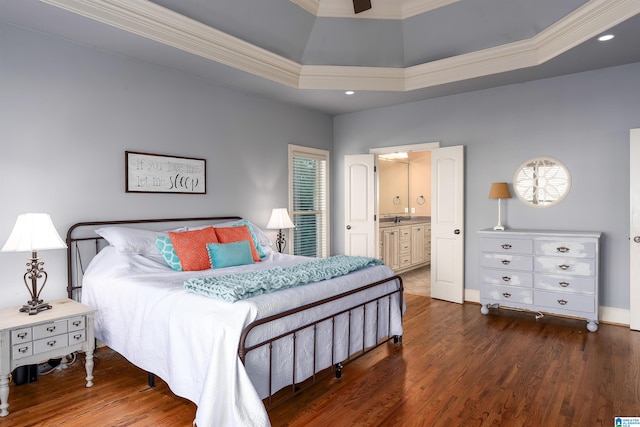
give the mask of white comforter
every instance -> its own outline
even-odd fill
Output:
[[[143,257],[118,255],[113,247],[107,247],[96,256],[84,275],[82,301],[98,309],[95,319],[96,337],[139,367],[157,375],[167,382],[173,392],[194,402],[197,406],[195,424],[200,427],[243,426],[270,426],[269,419],[261,399],[269,393],[268,379],[263,378],[264,361],[247,359],[247,370],[237,356],[238,344],[242,329],[254,320],[352,289],[394,275],[386,266],[371,267],[331,280],[280,291],[230,303],[197,295],[184,290],[183,283],[187,278],[298,264],[310,259],[269,252],[263,262],[247,266],[197,272],[176,272],[163,265]],[[281,366],[283,372],[278,372],[273,391],[291,382],[289,366]],[[402,335],[400,311],[392,304],[392,335]],[[303,322],[323,316],[316,310],[298,318],[292,322]],[[257,335],[271,333],[275,330],[293,327],[290,320],[286,325],[264,328]],[[339,343],[338,353],[345,357],[351,347],[350,343]],[[299,369],[294,380],[298,381],[312,373],[303,368]],[[351,342],[362,341],[362,335],[356,333]],[[381,294],[380,290],[369,292],[368,298]],[[393,281],[385,289],[398,288]]]

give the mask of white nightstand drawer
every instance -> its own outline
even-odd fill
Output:
[[[69,332],[79,330],[84,330],[85,328],[85,317],[83,316],[79,316],[77,317],[68,319],[68,330]]]
[[[45,324],[33,326],[33,339],[35,340],[43,338],[67,333],[68,329],[67,319],[59,320]]]
[[[547,307],[556,311],[562,310],[572,312],[595,313],[595,300],[594,296],[566,293],[559,293],[540,291],[535,291],[535,297],[536,305],[542,308]]]
[[[17,360],[24,357],[31,356],[33,353],[33,342],[28,342],[24,343],[17,344],[12,346],[12,360]]]
[[[497,302],[513,302],[525,304],[533,304],[533,289],[522,288],[503,286],[485,285],[484,289],[486,297]]]
[[[568,241],[555,240],[553,241],[537,240],[535,243],[535,255],[556,256],[572,257],[581,258],[596,258],[596,243],[591,241],[590,242]]]
[[[533,243],[531,239],[516,239],[508,237],[504,238],[485,238],[481,239],[481,251],[486,252],[508,253],[521,254],[533,254]]]
[[[65,332],[65,334],[44,338],[33,342],[33,354],[38,354],[46,352],[52,350],[69,346],[68,336]]]
[[[33,340],[32,330],[30,326],[26,328],[17,329],[11,331],[11,340],[12,344],[16,344],[24,342],[29,342]]]
[[[68,336],[68,341],[70,345],[86,341],[86,332],[83,330],[77,330],[79,331],[74,331],[69,333]]]
[[[533,257],[528,256],[484,253],[481,256],[481,266],[483,267],[512,270],[520,270],[531,271],[533,267]]]
[[[481,269],[481,276],[483,282],[488,284],[517,286],[526,287],[531,287],[533,283],[532,274],[533,273],[527,272],[487,269]]]
[[[584,276],[596,276],[596,260],[592,259],[569,258],[553,257],[537,257],[535,260],[535,272],[555,274],[564,274]]]
[[[596,281],[595,277],[589,277],[550,275],[540,275],[536,274],[534,280],[534,287],[543,290],[567,292],[589,294],[595,294],[596,288]]]

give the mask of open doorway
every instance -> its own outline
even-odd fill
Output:
[[[399,248],[399,237],[390,233],[385,236],[381,231],[377,213],[377,195],[378,191],[376,167],[378,154],[406,151],[431,150],[431,182],[430,261],[431,273],[430,277],[431,297],[457,303],[464,303],[464,235],[463,231],[464,215],[464,146],[439,147],[439,143],[427,143],[409,146],[388,147],[381,149],[371,149],[369,154],[345,155],[345,246],[344,253],[348,255],[380,256],[380,246],[385,237],[389,237],[392,243],[383,247],[390,248]],[[401,257],[398,251],[390,250],[391,260],[384,263],[391,267],[406,258]],[[421,241],[419,232],[416,239],[411,238],[411,242],[425,242],[424,233]],[[420,254],[419,245],[415,253]],[[394,220],[386,217],[385,221]]]
[[[398,274],[402,276],[406,293],[427,296],[431,295],[431,156],[430,150],[421,150],[417,151],[405,151],[378,155],[378,205],[380,237],[379,248],[379,257]]]

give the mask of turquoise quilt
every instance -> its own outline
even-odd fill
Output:
[[[287,267],[275,267],[270,269],[236,274],[195,278],[188,279],[184,284],[184,288],[192,292],[206,296],[232,302],[270,292],[338,277],[363,268],[383,264],[379,259],[367,257],[338,255],[331,257],[307,262]]]

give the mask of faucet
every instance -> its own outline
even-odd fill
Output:
[[[395,216],[394,221],[394,223],[400,223],[401,219],[401,217],[399,216]]]

